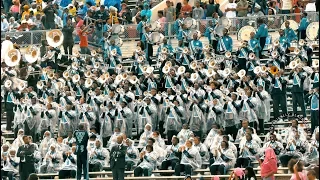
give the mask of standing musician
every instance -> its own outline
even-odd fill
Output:
[[[215,29],[219,26],[218,19],[218,15],[217,13],[213,13],[213,19],[208,21],[208,27],[207,27],[204,35],[208,38],[209,43],[211,44],[213,49],[214,49],[214,52],[217,52],[217,46],[219,38],[220,37],[216,34]]]
[[[238,55],[238,64],[239,62],[238,68],[239,70],[244,69],[246,69],[246,63],[249,58],[249,56],[248,56],[251,51],[248,47],[248,41],[243,41],[240,48],[239,49],[237,53]]]
[[[190,35],[190,31],[187,27],[186,24],[182,24],[181,27],[182,25],[182,29],[179,33],[177,38],[179,41],[182,40],[184,44],[185,47],[189,47],[189,42],[190,44],[191,39],[189,35]]]
[[[311,117],[311,132],[313,132],[318,125],[319,127],[319,87],[313,88],[310,92],[311,95],[309,96],[310,100]]]
[[[306,30],[309,24],[309,21],[307,17],[307,13],[305,11],[302,15],[302,20],[301,18],[298,30],[299,35],[299,39],[306,39]]]
[[[159,45],[157,52],[157,56],[159,56],[163,49],[164,48],[168,49],[167,50],[168,55],[169,54],[173,53],[173,49],[172,45],[168,44],[167,42],[167,38],[164,38],[162,43],[163,44]]]
[[[288,43],[292,43],[290,42],[294,41],[298,40],[297,36],[292,28],[290,28],[290,21],[286,21],[285,24],[285,28],[284,30],[285,36],[288,40]]]
[[[295,68],[291,70],[289,77],[290,80],[293,80],[293,85],[291,91],[292,93],[293,109],[294,114],[297,115],[297,105],[300,105],[303,117],[306,119],[306,111],[304,97],[303,83],[306,77],[303,75],[302,68],[302,64],[298,64]]]
[[[260,48],[261,48],[259,52],[260,52],[259,57],[260,59],[262,56],[262,52],[266,43],[266,39],[268,36],[268,28],[266,24],[265,24],[263,19],[259,18],[257,21],[258,26],[259,26],[256,35],[255,33],[255,38],[257,38],[259,40],[260,44]]]
[[[248,47],[250,51],[254,52],[255,56],[258,57],[259,57],[259,53],[261,49],[259,41],[256,37],[255,39],[255,32],[251,32],[250,35],[250,39],[248,43]],[[242,69],[244,69],[243,67]]]
[[[177,39],[178,39],[180,32],[181,30],[182,32],[182,27],[184,18],[184,14],[181,12],[178,17],[174,23],[174,29],[176,33]]]
[[[232,38],[228,35],[229,33],[229,31],[226,27],[223,31],[223,36],[219,39],[218,44],[218,52],[216,52],[222,54],[228,51],[232,52],[233,44]]]
[[[202,50],[203,46],[201,41],[198,39],[201,37],[198,37],[197,33],[194,33],[193,36],[193,40],[189,43],[189,47],[192,52],[195,59],[198,60],[203,58]]]
[[[146,26],[144,29],[145,29],[145,34],[144,32],[141,40],[144,44],[146,47],[146,58],[149,63],[150,66],[151,64],[151,58],[153,55],[153,44],[151,38],[150,40],[150,35],[151,33],[150,28]]]
[[[280,117],[279,110],[279,106],[281,106],[282,114],[287,114],[287,102],[286,89],[287,81],[282,77],[283,71],[284,70],[279,70],[279,72],[273,75],[270,73],[269,72],[269,76],[272,77],[271,86],[272,84],[271,95],[271,96],[273,100],[273,104],[274,118],[276,119]]]

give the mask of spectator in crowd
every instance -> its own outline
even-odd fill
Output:
[[[290,14],[290,12],[293,6],[293,1],[289,0],[280,0],[280,6],[281,14]]]
[[[21,16],[21,20],[24,20],[26,15],[30,15],[30,10],[28,5],[24,5],[23,7],[23,11]]]
[[[166,1],[166,6],[167,6],[164,10],[164,17],[166,18],[166,22],[170,23],[175,21],[176,19],[176,10],[172,5],[171,1],[169,0]]]
[[[188,4],[189,0],[183,0],[183,6],[181,8],[181,12],[184,13],[192,13],[192,6]]]
[[[196,1],[195,6],[194,10],[193,8],[192,16],[194,19],[199,20],[203,18],[204,16],[204,11],[202,7],[200,7],[200,1]]]
[[[307,179],[307,176],[303,169],[304,167],[303,161],[302,161],[298,159],[291,159],[288,164],[288,167],[291,173],[293,173],[291,177],[291,179],[297,180],[300,179],[304,180]]]
[[[176,6],[176,15],[178,18],[181,13],[182,15],[181,11],[182,5],[179,1]]]
[[[91,54],[91,53],[88,47],[88,37],[87,35],[92,33],[93,31],[93,29],[89,30],[89,29],[89,27],[93,25],[94,24],[90,24],[86,26],[84,25],[86,24],[82,24],[82,26],[80,28],[78,35],[80,39],[80,45],[81,53],[84,54]],[[87,31],[88,29],[89,31],[88,33]]]
[[[20,26],[18,22],[14,20],[16,19],[14,17],[10,17],[9,20],[9,31],[16,31],[16,29]]]
[[[120,11],[121,11],[121,1],[119,0],[105,0],[103,5],[109,9],[110,9],[111,5],[112,6],[116,8]],[[95,5],[94,3],[93,5]],[[102,3],[101,4],[102,6]]]
[[[300,22],[298,30],[299,34],[299,39],[306,39],[306,31],[308,24],[309,26],[309,21],[307,17],[307,13],[304,12],[302,16],[302,18]]]
[[[163,32],[165,30],[166,18],[165,19],[163,11],[158,11],[158,22],[159,22],[161,26],[161,30],[159,31]]]
[[[106,22],[107,16],[108,18],[107,12],[104,5],[101,5],[99,10],[95,12],[94,16],[95,22],[95,28],[93,36],[94,40],[95,38],[97,43],[101,40],[103,33],[103,27]],[[89,14],[92,12],[87,13]]]
[[[249,4],[247,0],[240,0],[237,4],[236,9],[237,13],[237,17],[246,17],[248,13],[248,8]],[[244,24],[243,25],[240,21],[241,26],[245,25]]]
[[[1,15],[1,32],[7,32],[9,29],[9,24],[5,16],[3,15]]]
[[[20,12],[20,1],[18,0],[13,0],[12,2],[13,4],[10,9],[10,13],[17,19]]]
[[[39,178],[37,174],[33,173],[31,174],[30,174],[27,180],[39,180]]]
[[[229,0],[225,7],[226,17],[230,19],[231,19],[231,23],[232,25],[230,26],[235,27],[236,23],[236,19],[234,18],[238,15],[236,14],[237,12],[236,13],[237,4],[233,1],[235,0]]]
[[[52,4],[52,0],[48,0],[47,3],[48,3],[46,7],[43,10],[43,11],[45,15],[45,23],[44,25],[46,29],[54,29],[56,28],[54,20],[55,20],[54,16],[55,14],[55,10]]]

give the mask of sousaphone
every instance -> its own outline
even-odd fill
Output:
[[[299,27],[299,25],[296,21],[292,20],[286,20],[290,22],[290,23],[289,27],[293,29],[295,32]],[[287,21],[283,22],[282,26],[281,24],[281,29],[285,29],[285,22]]]
[[[10,88],[12,85],[13,84],[11,80],[6,80],[4,83],[5,88]]]
[[[189,29],[193,29],[197,27],[197,21],[194,19],[190,17],[188,17],[183,20],[183,24],[186,25],[187,28]]]
[[[13,50],[8,51],[6,55],[5,56],[5,62],[7,66],[13,67],[18,65],[21,59],[21,55],[20,51],[16,49],[11,49]]]
[[[29,63],[33,63],[37,61],[40,56],[40,49],[38,47],[34,46],[28,46],[26,50],[25,57],[26,61]]]
[[[112,25],[112,30],[113,34],[117,34],[120,35],[124,33],[125,29],[123,25],[115,24]]]
[[[184,66],[180,66],[177,71],[177,75],[180,75],[185,73],[186,69]]]
[[[164,39],[164,35],[158,32],[152,32],[149,36],[149,38],[152,44],[153,43],[162,43],[163,39]]]
[[[50,46],[55,48],[56,47],[60,46],[63,42],[64,36],[61,30],[55,29],[53,30],[52,30],[48,32],[46,32],[46,39],[48,43]],[[68,37],[71,38],[73,37]]]

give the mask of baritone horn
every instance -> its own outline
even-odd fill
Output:
[[[250,53],[249,55],[249,59],[252,60],[255,58],[255,54],[254,53]]]
[[[227,51],[225,54],[226,59],[227,58],[231,58],[232,55],[230,51]]]
[[[4,85],[6,88],[10,88],[12,85],[12,81],[10,80],[6,80],[4,84]]]
[[[53,30],[52,30],[46,33],[46,39],[49,45],[55,48],[56,47],[60,46],[63,42],[64,36],[61,30],[55,29]]]
[[[6,55],[5,56],[5,62],[7,66],[13,67],[18,65],[21,59],[21,55],[20,51],[16,49],[11,49],[13,50],[8,51]]]
[[[279,71],[278,67],[274,66],[273,65],[270,69],[270,73],[274,75],[278,73]]]

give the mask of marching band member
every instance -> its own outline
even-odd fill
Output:
[[[3,161],[5,161],[5,165],[4,166],[1,170],[2,176],[3,178],[6,177],[10,180],[12,180],[14,176],[18,174],[19,172],[19,165],[20,159],[21,158],[17,157],[16,150],[11,148],[11,149],[8,150],[8,154],[7,156],[3,156]]]
[[[245,91],[245,95],[242,96],[243,106],[240,112],[240,118],[243,118],[248,119],[249,123],[252,123],[252,127],[257,127],[258,119],[256,113],[256,112],[258,108],[257,100],[256,98],[252,96],[252,91],[248,89],[249,90]]]
[[[216,149],[221,145],[219,144],[223,141],[224,133],[222,129],[218,129],[217,132],[217,134],[214,139],[213,142],[209,147],[211,153],[213,153],[215,149]]]
[[[314,59],[312,63],[314,63],[313,67],[312,65],[314,71],[312,73],[310,77],[312,85],[312,88],[310,89],[313,89],[317,87],[319,87],[319,67],[315,65],[317,65],[317,64],[313,62],[316,62]]]
[[[7,123],[6,130],[8,131],[12,129],[12,122],[14,122],[14,111],[13,113],[14,105],[14,101],[15,101],[18,94],[10,88],[7,88],[6,95],[5,93],[4,99],[6,100],[5,103],[5,109],[7,117],[6,120],[7,118]]]
[[[282,70],[279,70],[279,72],[273,75],[270,72],[269,74],[272,78],[271,84],[272,88],[271,91],[271,96],[273,100],[273,106],[274,118],[278,118],[281,117],[279,113],[279,105],[281,105],[282,115],[286,115],[287,113],[287,104],[286,87],[287,81],[282,77],[280,76],[284,73],[283,72]],[[288,117],[283,117],[286,118]]]
[[[145,176],[151,176],[152,170],[154,170],[156,166],[157,160],[159,155],[153,150],[153,146],[149,145],[147,145],[145,150],[140,153],[140,158],[142,162],[134,169],[134,176],[137,177],[144,175]]]
[[[164,38],[161,45],[159,45],[157,52],[157,54],[155,55],[159,56],[162,51],[163,48],[166,48],[168,50],[168,54],[169,54],[173,53],[173,49],[172,45],[171,45],[167,43],[167,39],[165,38]]]
[[[249,56],[248,56],[251,50],[249,49],[250,45],[248,48],[248,43],[247,41],[243,41],[242,44],[237,53],[238,55],[238,65],[239,63],[238,68],[239,70],[244,69],[246,69],[247,59],[248,61]],[[250,35],[251,37],[251,34]]]
[[[214,158],[214,162],[210,165],[210,171],[211,175],[217,175],[217,174],[221,175],[225,175],[229,169],[235,165],[235,162],[236,158],[232,150],[229,146],[229,143],[226,141],[222,141],[220,144],[219,148],[215,149],[213,154]]]
[[[55,110],[53,109],[51,104],[47,104],[47,106],[42,105],[43,107],[41,114],[41,121],[39,127],[40,131],[41,129],[41,134],[48,130],[53,133],[56,128],[55,129],[57,122],[57,114]]]
[[[224,124],[223,123],[223,107],[218,98],[220,96],[215,95],[212,91],[213,96],[215,96],[215,97],[212,102],[212,104],[213,105],[209,106],[209,111],[207,117],[207,127],[211,127],[215,124],[217,125],[217,129],[220,129],[220,125]],[[210,133],[209,133],[207,137],[208,137]]]
[[[302,140],[306,140],[306,134],[304,130],[300,125],[299,127],[299,123],[298,120],[292,120],[292,122],[291,126],[286,128],[282,136],[284,136],[283,141],[284,143],[289,142],[292,138],[293,137],[295,136],[296,132],[299,132],[300,133],[300,137]]]
[[[184,171],[186,176],[191,175],[192,175],[192,170],[195,169],[200,168],[202,164],[202,162],[200,154],[197,148],[193,146],[193,142],[191,140],[187,140],[184,146],[180,146],[178,151],[182,153],[181,161],[180,164],[176,165],[174,171],[175,169],[175,173],[173,173],[177,176],[180,176],[180,172],[183,171]]]
[[[174,23],[174,31],[176,32],[177,38],[178,39],[180,32],[181,31],[182,31],[183,22],[184,18],[184,13],[182,12],[180,12],[178,16],[178,17]]]
[[[265,143],[271,140],[271,136],[274,135],[275,135],[276,139],[280,141],[282,144],[282,136],[278,133],[275,131],[275,126],[271,126],[270,129],[270,131],[265,135],[264,142]]]
[[[41,167],[40,168],[40,173],[42,173],[57,172],[60,167],[60,166],[62,162],[62,152],[60,152],[56,150],[56,146],[53,144],[51,144],[49,149],[45,156]]]
[[[136,29],[139,33],[139,37],[141,37],[138,39],[142,40],[143,35],[145,32],[145,28],[147,21],[147,20],[146,16],[141,16],[141,20],[138,25]]]
[[[126,142],[127,148],[125,160],[126,165],[126,169],[127,171],[131,171],[133,166],[137,165],[137,164],[139,160],[139,151],[134,145],[134,141],[128,138],[127,137]]]
[[[309,148],[310,149],[307,149],[306,155],[307,163],[309,164],[313,164],[317,163],[317,161],[319,158],[319,132],[317,132],[315,136],[315,140],[311,141]]]
[[[17,136],[18,130],[23,128],[24,126],[25,117],[26,113],[24,109],[25,109],[26,103],[25,99],[21,98],[20,100],[20,104],[15,105],[14,118],[14,125],[13,125],[15,137]]]
[[[293,112],[296,116],[297,114],[297,106],[299,105],[301,108],[303,118],[307,119],[306,116],[306,110],[304,98],[303,83],[306,77],[304,75],[302,71],[302,66],[300,63],[298,66],[291,70],[291,71],[289,75],[289,79],[293,81],[293,85],[291,91],[292,95],[293,107]]]
[[[251,32],[250,35],[250,39],[248,43],[248,47],[250,51],[251,51],[256,55],[254,56],[259,57],[259,53],[261,49],[261,47],[259,41],[255,36],[256,35],[255,32]],[[245,68],[241,68],[239,69],[243,69]],[[248,53],[249,55],[249,52]]]
[[[280,156],[279,160],[280,159],[282,167],[287,167],[290,160],[291,159],[296,157],[300,157],[304,156],[304,155],[309,148],[309,144],[304,135],[297,131],[296,131],[292,137],[286,142],[288,142],[285,149],[286,152]]]
[[[205,30],[204,36],[207,37],[209,42],[212,46],[212,49],[213,47],[215,54],[217,51],[217,46],[219,37],[220,36],[216,34],[215,29],[219,26],[218,19],[218,13],[213,13],[213,19],[208,21],[208,26],[206,28],[206,32]]]
[[[290,26],[290,21],[286,21],[285,24],[285,30],[284,28],[285,37],[288,39],[288,43],[292,43],[290,42],[294,41],[298,40],[297,36],[294,31]]]
[[[138,147],[145,147],[147,144],[148,139],[151,137],[152,133],[152,125],[148,123],[147,123],[144,128],[144,132],[140,135],[140,138]],[[140,133],[140,130],[139,131]]]
[[[108,142],[107,148],[108,146],[110,149],[114,146],[116,145],[117,141],[117,137],[119,136],[123,136],[123,133],[120,132],[120,128],[119,127],[115,127],[114,130],[114,132]]]
[[[151,33],[150,29],[147,25],[144,29],[145,29],[145,34],[144,32],[141,40],[144,44],[146,47],[146,58],[149,63],[149,65],[153,64],[151,62],[151,58],[153,55],[153,41],[152,43],[150,37]]]
[[[156,145],[163,149],[164,149],[166,148],[164,140],[162,139],[160,133],[158,131],[154,131],[151,136],[151,138],[153,138],[155,140],[154,145]]]
[[[309,21],[307,17],[308,16],[306,12],[305,11],[302,15],[299,26],[298,30],[299,34],[299,39],[306,39],[306,31],[308,24],[309,26]]]
[[[264,48],[266,43],[266,39],[268,36],[268,28],[266,24],[265,24],[263,19],[261,18],[260,17],[257,21],[258,27],[257,33],[255,34],[255,38],[257,38],[259,40],[260,44],[260,51],[259,58],[261,58],[262,54],[261,54]]]
[[[46,157],[44,156],[46,155],[48,151],[50,146],[54,139],[51,138],[51,135],[50,131],[46,131],[43,136],[43,138],[40,144],[39,149],[40,152],[42,157]]]
[[[73,132],[72,131],[68,131],[68,137],[67,137],[63,139],[63,144],[65,144],[69,146],[70,147],[74,146],[73,145],[76,141],[76,140],[73,136]]]
[[[154,151],[157,155],[156,163],[158,167],[159,166],[160,166],[162,161],[165,159],[166,155],[166,151],[164,151],[164,148],[160,147],[158,141],[157,143],[155,139],[151,137],[152,138],[149,138],[147,142],[147,146],[150,145],[152,146]],[[143,151],[141,152],[146,151],[146,145],[142,150]]]
[[[235,157],[237,157],[238,153],[238,151],[236,145],[232,142],[230,140],[230,135],[224,135],[223,137],[223,141],[228,142],[229,147],[232,151]]]
[[[173,136],[171,140],[172,144],[173,145],[168,145],[166,148],[167,155],[165,159],[161,162],[161,166],[160,169],[163,170],[168,170],[168,168],[170,165],[172,169],[175,169],[176,165],[178,165],[180,163],[181,157],[181,152],[179,152],[179,139],[175,136]],[[164,173],[163,175],[165,175]]]
[[[132,112],[127,106],[127,102],[124,97],[120,103],[117,108],[115,112],[115,126],[121,128],[121,132],[126,134],[129,136],[131,136],[132,126]]]
[[[283,145],[277,138],[275,134],[271,134],[270,136],[270,140],[266,142],[264,143],[266,144],[264,144],[262,149],[266,150],[264,149],[268,148],[272,148],[277,156],[280,155],[280,154],[284,149]]]
[[[250,127],[249,125],[249,121],[247,119],[243,119],[241,123],[242,125],[242,127],[238,130],[237,135],[235,141],[236,142],[240,142],[240,141],[244,136],[245,138],[246,132],[246,130]]]
[[[195,60],[203,59],[202,48],[203,48],[202,43],[199,39],[198,35],[196,34],[198,33],[194,33],[193,36],[193,40],[190,41],[189,45],[190,51],[191,49],[193,56],[197,59]]]
[[[235,167],[246,167],[250,165],[252,161],[255,157],[255,155],[258,151],[258,149],[260,146],[254,141],[252,141],[252,137],[251,134],[246,134],[246,142],[240,145],[239,144],[240,148],[239,156],[236,161]]]
[[[167,104],[166,110],[166,114],[167,114],[165,123],[166,125],[167,139],[172,139],[172,137],[177,135],[178,134],[178,130],[182,128],[182,123],[184,110],[182,106],[179,105],[179,101],[175,100],[171,105],[171,103]]]
[[[19,129],[18,134],[17,132],[17,136],[14,140],[11,146],[12,148],[17,149],[24,144],[23,138],[24,134],[24,130],[23,129]]]
[[[271,99],[270,95],[265,89],[265,84],[267,83],[261,83],[258,78],[257,82],[258,82],[257,88],[255,91],[255,98],[258,100],[258,104],[260,104],[258,107],[257,115],[259,123],[259,133],[263,133],[264,135],[264,122],[269,122],[270,120],[270,113],[271,109],[270,104]]]
[[[256,134],[254,129],[250,127],[249,126],[246,130],[246,134],[250,134],[252,137],[252,141],[254,141],[260,146],[262,143],[262,141],[258,135]],[[242,138],[239,143],[240,144],[244,144],[246,141],[246,137],[242,137]]]
[[[182,26],[181,32],[180,30],[177,38],[179,41],[183,41],[185,47],[189,47],[189,42],[190,44],[191,39],[189,35],[190,34],[190,30],[187,28],[186,24],[182,24],[181,26]]]
[[[101,108],[102,112],[100,116],[100,124],[101,124],[100,128],[100,133],[102,137],[102,143],[105,148],[107,145],[107,143],[112,135],[113,129],[113,123],[115,119],[115,110],[111,102],[109,102],[106,108]]]
[[[190,119],[189,126],[190,124],[190,129],[194,134],[195,135],[200,137],[200,139],[205,132],[206,134],[206,129],[205,125],[206,125],[204,113],[201,104],[203,100],[201,96],[198,97],[196,93],[195,95],[194,93],[194,97],[197,97],[196,99],[191,100],[190,104],[189,111],[191,111]]]
[[[201,144],[201,140],[200,137],[194,137],[194,142],[193,146],[197,148],[200,154],[202,162],[206,162],[208,161],[210,157],[208,149],[202,142]]]
[[[109,163],[109,157],[110,159],[109,151],[106,149],[102,147],[102,145],[101,140],[97,139],[95,143],[95,147],[89,151],[89,162],[88,160],[89,166],[89,172],[97,172],[102,171],[103,167]]]
[[[238,99],[238,94],[234,92],[231,93],[231,99],[228,95],[226,98],[226,101],[223,108],[226,119],[223,125],[223,126],[225,129],[225,131],[226,135],[230,134],[233,138],[234,139],[235,139],[237,134],[236,127],[240,123],[239,120],[239,112],[243,105]],[[241,102],[243,102],[242,100]]]
[[[193,135],[193,132],[189,129],[189,125],[187,124],[183,124],[181,131],[178,133],[177,137],[179,140],[179,144],[182,145]]]
[[[310,96],[310,101],[311,117],[311,132],[314,132],[316,127],[320,128],[319,127],[319,87],[317,87],[310,91],[313,93]]]
[[[154,131],[157,127],[157,109],[155,105],[151,103],[150,96],[151,95],[147,95],[144,99],[144,102],[142,102],[142,105],[139,111],[138,125],[142,130],[142,126],[147,123],[151,124],[151,126],[153,129]]]
[[[61,170],[60,168],[58,175],[59,173],[59,179],[74,178],[76,177],[76,172],[77,168],[76,163],[77,155],[75,154],[76,146],[72,146],[71,149],[66,152],[63,152],[63,159],[64,165],[63,163]]]
[[[218,53],[222,54],[228,51],[232,52],[233,44],[232,38],[227,34],[229,34],[229,30],[225,28],[223,31],[223,36],[221,37],[220,38],[218,42],[218,49],[217,53]]]
[[[212,128],[207,135],[207,136],[204,142],[204,145],[208,146],[206,147],[208,148],[212,145],[214,141],[217,134],[218,129],[220,129],[220,125],[216,123],[215,122],[212,126]]]
[[[289,53],[288,47],[289,49],[290,45],[290,42],[287,36],[285,35],[285,31],[282,29],[280,29],[279,32],[280,37],[279,38],[279,43],[278,48],[279,46],[278,50],[280,55],[282,56],[288,53]],[[287,54],[286,57],[288,57]]]
[[[36,104],[36,99],[34,96],[31,100],[31,103],[26,106],[25,109],[27,112],[26,118],[25,121],[25,127],[24,125],[25,131],[24,129],[25,134],[28,134],[32,136],[32,137],[36,137],[36,134],[41,133],[39,132],[37,133],[36,130],[38,130],[38,126],[40,122],[40,106],[37,102]]]
[[[59,136],[67,136],[67,131],[71,129],[71,123],[74,121],[75,117],[76,114],[74,110],[72,110],[72,106],[71,105],[67,105],[66,107],[60,110],[58,117],[60,120],[58,132]]]

